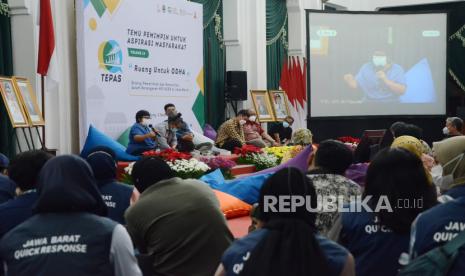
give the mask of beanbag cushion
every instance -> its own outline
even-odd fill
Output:
[[[216,169],[216,170],[208,174],[203,175],[200,179],[202,181],[206,183],[213,189],[217,189],[222,186],[225,182],[224,176],[223,175],[220,169]]]
[[[83,148],[81,152],[81,157],[86,158],[89,153],[97,146],[105,146],[110,148],[114,151],[116,155],[117,161],[136,161],[140,159],[140,157],[131,155],[126,152],[126,148],[108,136],[98,130],[91,125],[89,126],[88,135],[86,141]]]
[[[221,173],[220,168],[214,171],[201,177],[200,180],[208,184],[212,189],[221,191],[228,194],[249,204],[253,204],[258,202],[259,192],[264,182],[272,173],[267,173],[258,175],[254,175],[242,178],[226,181]]]
[[[130,127],[124,131],[119,137],[116,141],[125,147],[127,147],[129,143],[129,135],[131,127],[130,129]]]
[[[244,216],[248,216],[252,207],[250,204],[248,204],[241,200],[226,193],[217,190],[213,190],[218,199],[220,203],[220,208],[223,213],[227,219],[239,217]]]
[[[204,135],[209,138],[213,140],[214,142],[216,139],[217,133],[214,128],[210,125],[209,124],[205,124],[204,129]]]
[[[249,204],[253,204],[258,202],[260,189],[267,178],[275,172],[267,173],[256,175],[252,175],[244,178],[240,178],[233,180],[225,182],[218,190],[227,193],[244,201]]]

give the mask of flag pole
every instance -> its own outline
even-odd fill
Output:
[[[42,108],[42,115],[45,122],[45,79],[44,75],[41,75],[41,94],[42,104],[41,102]],[[45,150],[46,148],[46,139],[45,134],[46,130],[45,127],[45,123],[42,127],[42,149]]]

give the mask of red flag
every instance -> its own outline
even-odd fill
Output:
[[[55,43],[53,21],[50,0],[40,0],[40,22],[39,43],[38,62],[37,73],[43,75],[43,76],[47,75],[50,63],[51,58],[55,48]]]
[[[298,81],[297,84],[297,88],[296,99],[300,104],[302,108],[303,106],[304,98],[303,93],[304,95],[304,91],[303,82],[302,73],[300,61],[300,57],[297,57],[297,73],[296,71]]]
[[[281,71],[281,75],[279,83],[280,88],[285,91],[287,92],[287,91],[289,87],[289,74],[288,65],[288,61],[287,57],[285,57],[285,61],[283,62],[283,66]]]
[[[302,76],[303,80],[303,98],[304,102],[307,102],[307,82],[306,84],[307,76],[307,62],[305,58],[303,58],[303,72]]]

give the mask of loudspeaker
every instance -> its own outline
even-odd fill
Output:
[[[227,89],[225,97],[229,100],[242,101],[248,100],[247,99],[247,72],[245,71],[227,71],[226,81],[227,85]]]

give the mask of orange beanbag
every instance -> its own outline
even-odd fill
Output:
[[[252,206],[237,198],[233,196],[223,192],[217,190],[213,190],[218,199],[220,203],[220,208],[223,213],[227,219],[245,216],[248,216],[252,207]]]

